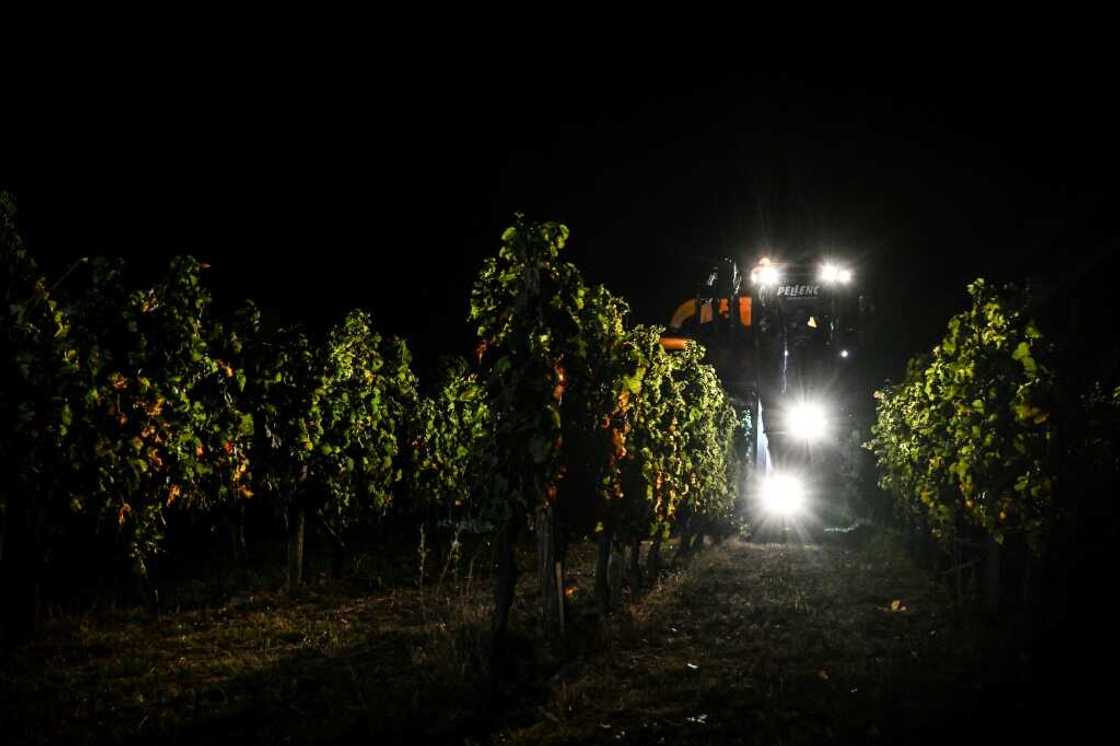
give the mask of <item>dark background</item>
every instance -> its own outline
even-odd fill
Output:
[[[907,66],[886,60],[859,70],[820,65],[810,74],[758,71],[749,64],[680,66],[654,55],[541,63],[539,57],[476,64],[459,55],[440,60],[251,57],[229,64],[152,67],[124,56],[108,67],[73,65],[9,104],[1,121],[0,186],[15,191],[27,244],[53,276],[84,254],[124,254],[141,280],[178,252],[208,260],[221,307],[252,296],[278,321],[324,326],[355,305],[370,308],[383,330],[408,336],[423,374],[443,352],[466,354],[472,336],[465,322],[471,281],[515,211],[564,222],[573,230],[568,255],[592,282],[603,282],[630,301],[637,321],[666,323],[676,305],[691,295],[713,257],[729,254],[748,264],[762,253],[793,259],[829,253],[849,260],[880,311],[871,375],[899,376],[906,356],[934,344],[949,315],[965,303],[964,283],[975,277],[1046,279],[1054,293],[1084,295],[1092,318],[1115,319],[1116,221],[1112,219],[1117,152],[1108,68],[1088,61],[995,57],[981,64]]]

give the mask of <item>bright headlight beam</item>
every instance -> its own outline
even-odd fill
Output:
[[[753,269],[751,273],[751,278],[752,282],[764,287],[777,285],[781,280],[781,274],[777,267],[772,265],[763,265]]]
[[[829,284],[839,283],[840,284],[849,284],[854,276],[851,270],[832,263],[825,263],[820,267],[819,274],[819,278],[822,283]]]
[[[790,434],[797,439],[809,442],[815,442],[820,440],[826,435],[828,427],[827,418],[824,408],[819,404],[812,402],[801,402],[792,406],[786,417],[786,427]]]
[[[764,509],[770,513],[789,517],[799,513],[804,509],[805,495],[805,489],[800,479],[791,475],[773,475],[764,481],[761,491],[761,496]]]

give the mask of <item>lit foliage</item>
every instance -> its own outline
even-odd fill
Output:
[[[488,452],[489,429],[491,425],[490,411],[483,387],[477,375],[469,370],[467,362],[455,358],[443,370],[440,384],[434,395],[421,398],[408,428],[407,441],[411,456],[409,477],[412,494],[417,501],[442,509],[449,518],[464,519],[471,515],[473,488],[482,480],[481,467],[483,454]]]
[[[208,510],[251,495],[248,453],[254,418],[238,404],[246,376],[217,354],[224,335],[209,316],[210,295],[200,280],[204,266],[189,257],[174,258],[163,278],[149,289],[129,291],[124,288],[118,264],[93,262],[88,290],[73,305],[73,333],[78,351],[81,394],[70,449],[71,462],[81,473],[81,483],[72,496],[74,508],[89,511],[117,527],[138,572],[144,575],[148,559],[160,549],[169,509]]]
[[[319,339],[295,329],[270,329],[251,301],[226,320],[215,319],[203,277],[207,267],[190,257],[174,258],[158,282],[136,289],[125,282],[123,261],[82,261],[66,276],[68,296],[59,298],[19,241],[10,203],[0,194],[0,268],[5,296],[0,321],[5,347],[0,458],[23,465],[0,489],[3,526],[109,527],[142,576],[162,546],[170,511],[210,514],[262,496],[282,512],[310,510],[337,535],[383,512],[406,486],[416,505],[437,505],[456,515],[497,521],[556,503],[563,474],[580,470],[587,493],[570,505],[583,514],[579,531],[602,519],[628,540],[667,530],[686,499],[693,514],[723,515],[733,498],[740,447],[733,442],[736,419],[699,347],[671,356],[659,345],[659,328],[625,328],[627,303],[602,287],[587,287],[575,266],[559,259],[569,231],[556,223],[531,223],[520,217],[503,235],[499,255],[486,261],[471,292],[471,320],[477,324],[479,374],[459,360],[449,366],[431,397],[420,398],[407,347],[401,339],[382,339],[367,313],[354,310]]]
[[[688,406],[682,424],[684,435],[685,498],[692,513],[709,522],[729,518],[737,492],[738,457],[735,448],[738,417],[727,399],[714,368],[703,362],[704,350],[699,344],[692,344],[679,354],[679,372],[677,378],[681,387],[681,396]]]
[[[696,345],[675,357],[663,351],[657,328],[641,327],[627,333],[624,326],[627,304],[601,287],[587,288],[575,267],[558,261],[568,230],[554,223],[534,224],[521,219],[505,233],[499,256],[486,261],[472,292],[471,319],[478,323],[480,357],[485,359],[495,418],[493,489],[499,501],[527,508],[555,498],[558,481],[568,466],[564,438],[589,440],[593,447],[577,449],[590,455],[590,465],[598,498],[607,504],[625,499],[625,461],[634,460],[644,479],[644,494],[634,495],[668,526],[682,497],[691,490],[696,511],[727,512],[731,441],[735,418],[712,367],[702,362],[704,350]],[[644,510],[625,510],[635,516]]]
[[[682,498],[687,490],[685,448],[688,434],[682,424],[686,421],[688,408],[677,379],[682,360],[665,351],[660,343],[661,327],[638,326],[629,333],[632,343],[640,352],[644,367],[641,390],[633,400],[630,412],[632,446],[628,481],[632,491],[640,490],[648,506],[648,512],[634,511],[633,519],[648,521],[649,531],[668,533]]]
[[[897,496],[906,507],[925,516],[935,536],[949,541],[963,524],[978,527],[1002,543],[1008,534],[1019,533],[1034,552],[1041,552],[1048,528],[1055,516],[1055,378],[1048,362],[1052,349],[1028,315],[1026,295],[1012,287],[995,288],[979,279],[968,286],[972,307],[950,319],[945,337],[927,358],[911,360],[904,382],[877,393],[879,415],[867,447],[875,453],[881,473],[880,486]]]
[[[494,442],[486,467],[490,478],[484,486],[489,511],[500,520],[519,510],[530,510],[555,500],[563,469],[562,449],[563,439],[562,411],[569,367],[587,356],[588,343],[581,333],[581,314],[588,292],[576,267],[558,259],[569,234],[567,227],[554,223],[532,224],[519,215],[514,225],[504,232],[498,257],[487,258],[471,291],[470,320],[477,324],[479,360],[486,363],[484,376],[494,417]]]
[[[310,510],[338,536],[348,528],[376,516],[388,506],[402,477],[401,432],[417,404],[416,380],[411,370],[409,350],[400,339],[383,340],[365,311],[352,311],[317,344],[299,328],[266,329],[258,308],[249,301],[237,313],[226,335],[233,345],[232,356],[244,367],[242,400],[256,421],[251,449],[254,466],[252,476],[254,489],[262,490],[281,515],[290,517],[291,509]]]
[[[316,393],[321,381],[317,353],[306,333],[299,329],[287,328],[268,330],[257,307],[249,301],[238,311],[233,328],[242,339],[241,354],[248,381],[245,390],[246,403],[255,418],[253,445],[253,485],[283,514],[304,495],[308,487],[308,473],[321,429],[317,412],[313,408]]]
[[[746,433],[742,427],[743,420],[728,400],[713,367],[703,362],[704,348],[694,343],[677,353],[667,353],[659,342],[662,328],[638,326],[630,334],[633,344],[641,352],[643,377],[640,392],[632,400],[631,412],[633,456],[629,482],[642,492],[646,500],[645,511],[629,510],[630,521],[645,521],[646,533],[659,532],[667,536],[681,510],[710,523],[729,519],[738,493],[746,450]]]
[[[62,302],[55,297],[16,234],[11,203],[0,194],[0,257],[6,296],[0,324],[6,346],[0,448],[5,461],[25,464],[0,492],[5,527],[36,527],[33,552],[47,553],[44,534],[74,527],[70,516],[87,516],[112,530],[142,576],[162,546],[170,510],[207,514],[253,498],[261,488],[283,509],[295,505],[312,510],[336,532],[385,509],[403,475],[402,430],[417,406],[416,383],[406,345],[399,339],[382,340],[365,312],[353,311],[317,344],[295,329],[265,333],[259,310],[249,302],[227,323],[219,323],[210,312],[211,297],[202,279],[206,266],[189,257],[175,258],[158,282],[138,290],[126,286],[122,261],[95,260],[70,278],[71,294]]]
[[[402,430],[417,401],[416,380],[410,366],[411,356],[404,341],[394,337],[385,342],[373,326],[369,313],[354,310],[328,333],[318,368],[318,384],[311,395],[308,431],[312,434],[309,472],[319,499],[312,503],[322,519],[339,531],[360,520],[373,517],[390,504],[394,487],[402,478],[402,465],[399,461]]]
[[[622,528],[626,514],[632,511],[635,502],[642,502],[640,495],[627,494],[624,488],[623,471],[625,460],[630,457],[629,435],[632,424],[630,413],[633,399],[641,390],[645,368],[640,351],[624,330],[624,320],[629,308],[624,300],[612,294],[601,285],[587,289],[580,319],[586,346],[584,355],[573,357],[564,423],[567,472],[584,478],[573,480],[572,489],[585,491],[584,500],[590,500],[592,504],[582,506],[582,516],[573,516],[578,527]]]

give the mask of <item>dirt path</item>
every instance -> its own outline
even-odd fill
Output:
[[[686,573],[633,608],[613,625],[610,649],[558,673],[552,684],[553,695],[538,709],[538,722],[494,733],[493,743],[751,743],[890,742],[931,739],[948,714],[959,714],[964,700],[977,699],[982,671],[975,650],[948,616],[951,605],[945,592],[902,558],[869,560],[865,554],[837,547],[762,545],[729,542],[698,557]]]

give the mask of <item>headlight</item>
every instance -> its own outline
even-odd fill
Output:
[[[825,410],[820,404],[812,402],[800,402],[792,406],[786,415],[786,430],[795,438],[809,442],[819,441],[827,434],[828,422]]]
[[[767,258],[763,258],[756,267],[751,270],[750,277],[752,284],[756,284],[764,287],[777,285],[781,280],[781,274],[778,267]]]
[[[774,475],[767,478],[762,484],[761,497],[764,509],[768,512],[776,515],[791,516],[799,513],[804,509],[805,497],[805,489],[799,478],[789,475]]]
[[[851,282],[853,278],[853,274],[851,270],[832,263],[826,263],[821,266],[819,273],[819,278],[822,283],[829,284],[847,284]]]

